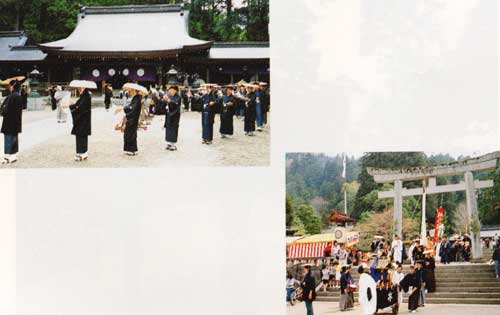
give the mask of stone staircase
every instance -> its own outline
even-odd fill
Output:
[[[464,263],[462,264],[438,265],[435,270],[436,282],[436,292],[428,293],[426,303],[431,304],[496,304],[500,305],[500,278],[495,278],[494,273],[494,267],[483,263],[477,264]],[[320,289],[317,294],[317,301],[323,301],[338,302],[340,297],[339,289],[333,289],[331,288],[324,292]],[[357,283],[359,279],[359,275],[356,270],[352,270],[353,277]],[[408,266],[404,266],[404,273],[408,273]],[[357,302],[358,292],[355,292],[355,302]],[[404,296],[404,302],[408,302],[406,293]],[[492,255],[487,255],[488,260]]]

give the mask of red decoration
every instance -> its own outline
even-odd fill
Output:
[[[434,242],[435,244],[438,240],[438,235],[439,227],[443,222],[445,210],[441,207],[439,207],[436,212],[435,220],[434,237]]]

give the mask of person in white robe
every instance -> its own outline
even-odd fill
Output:
[[[68,114],[69,112],[69,106],[71,103],[71,92],[69,91],[63,91],[61,87],[62,86],[57,86],[56,89],[54,96],[56,102],[57,110],[56,116],[58,124],[59,123],[66,123]]]
[[[368,274],[369,270],[368,266],[366,264],[362,264],[358,269],[358,273],[360,274],[359,283],[359,295],[358,300],[362,308],[362,315],[371,315],[376,312],[377,302],[377,297],[376,284],[373,278]]]
[[[398,235],[395,235],[391,245],[391,248],[393,252],[393,261],[397,262],[398,263],[403,263],[402,259],[403,253],[403,244]]]

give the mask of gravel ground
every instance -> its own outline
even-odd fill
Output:
[[[468,315],[477,314],[500,315],[500,307],[497,305],[468,305],[446,304],[442,305],[436,304],[428,304],[424,307],[418,308],[416,314],[419,315],[435,314],[440,315]],[[352,310],[341,312],[338,307],[338,303],[328,302],[313,302],[314,315],[338,314],[351,315],[362,315],[361,308],[357,302]],[[306,311],[304,303],[300,303],[293,306],[287,305],[287,315],[305,315]],[[399,314],[409,314],[406,303],[400,306]],[[392,314],[389,307],[386,309],[377,313],[378,314]]]
[[[63,168],[86,167],[158,167],[181,166],[270,166],[270,128],[268,127],[262,132],[256,132],[256,137],[246,137],[243,132],[243,122],[234,118],[235,133],[232,139],[221,139],[218,131],[220,120],[218,115],[214,125],[214,139],[213,144],[209,146],[201,144],[201,118],[199,112],[186,112],[181,115],[179,134],[178,151],[172,152],[165,150],[164,133],[163,127],[164,117],[156,116],[147,130],[139,130],[138,137],[139,155],[131,157],[123,154],[123,134],[112,129],[116,120],[113,112],[107,112],[102,108],[94,108],[92,114],[92,134],[89,138],[89,160],[82,162],[75,162],[73,158],[75,153],[75,141],[74,136],[70,135],[71,125],[71,117],[67,124],[57,124],[54,113],[48,108],[44,111],[23,113],[23,132],[20,136],[20,150],[17,163],[6,165],[0,165],[0,168]],[[0,137],[0,148],[3,148],[3,137]]]

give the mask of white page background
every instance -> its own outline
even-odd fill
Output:
[[[105,169],[75,170],[29,170],[0,172],[1,205],[0,212],[0,314],[72,314],[285,314],[284,295],[284,152],[299,151],[362,153],[377,150],[418,150],[469,154],[484,153],[498,148],[500,132],[498,126],[498,6],[496,1],[447,1],[429,0],[416,2],[396,1],[341,1],[271,0],[272,164],[271,168],[200,168],[111,170]]]

